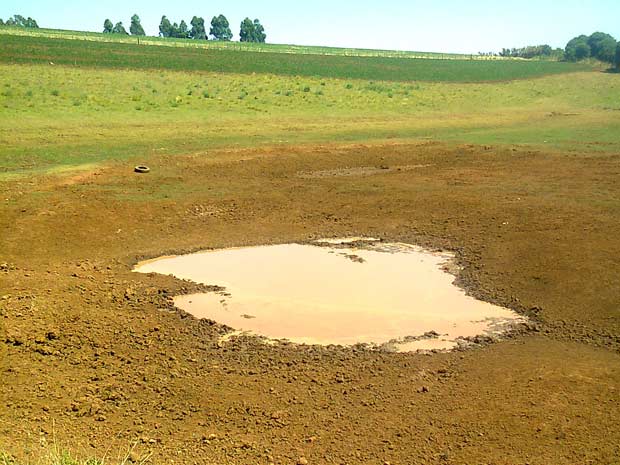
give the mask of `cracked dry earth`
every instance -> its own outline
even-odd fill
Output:
[[[22,461],[37,461],[54,444],[83,457],[119,458],[133,444],[132,460],[150,456],[151,463],[262,464],[617,464],[620,453],[620,261],[620,162],[617,154],[541,152],[520,147],[447,146],[429,142],[405,144],[288,147],[219,151],[179,157],[154,156],[148,176],[132,173],[134,162],[115,162],[75,175],[26,177],[2,180],[0,212],[0,447]],[[133,264],[142,259],[209,248],[282,243],[345,236],[366,236],[452,250],[463,268],[457,281],[473,295],[530,316],[533,323],[511,338],[465,351],[430,354],[398,354],[339,347],[267,345],[247,336],[218,343],[226,329],[213,322],[196,320],[171,306],[172,296],[206,290],[203,286],[165,276],[132,274]]]

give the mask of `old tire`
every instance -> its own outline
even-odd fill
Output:
[[[147,166],[139,165],[134,168],[134,171],[137,173],[148,173],[150,172],[150,168]]]

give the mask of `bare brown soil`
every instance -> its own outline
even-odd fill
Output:
[[[72,177],[50,176],[2,182],[0,203],[0,447],[21,459],[35,459],[53,442],[84,456],[110,456],[138,440],[133,459],[150,452],[154,463],[281,464],[619,464],[620,445],[620,159],[617,154],[548,153],[518,148],[451,147],[430,143],[413,145],[291,147],[152,158],[149,175],[132,173],[139,160],[102,166],[94,172]],[[287,242],[346,235],[376,237],[454,250],[464,268],[459,280],[472,294],[527,314],[537,322],[527,331],[503,342],[481,346],[470,351],[429,355],[384,353],[334,347],[266,346],[249,337],[218,344],[223,327],[194,319],[171,308],[170,296],[199,290],[199,286],[168,277],[130,273],[137,260],[205,248]]]

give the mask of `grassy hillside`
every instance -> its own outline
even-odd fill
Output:
[[[531,78],[586,69],[583,65],[556,62],[526,61],[509,60],[503,61],[451,60],[329,55],[247,51],[228,49],[207,49],[183,47],[156,47],[134,44],[0,34],[0,63],[52,63],[86,67],[109,68],[153,69],[249,74],[254,73],[294,76],[312,76],[329,78],[402,81],[481,82]]]
[[[423,138],[485,144],[527,144],[568,149],[620,150],[620,82],[615,75],[591,72],[491,84],[415,83],[280,76],[167,71],[95,69],[45,65],[5,65],[0,65],[0,154],[4,175],[70,167],[114,160],[147,160],[153,154],[163,153],[174,154],[203,152],[216,147],[228,147],[393,140],[400,141]]]
[[[356,57],[163,47],[0,34],[0,155],[3,160],[0,177],[67,169],[116,160],[147,160],[153,154],[195,153],[218,147],[395,140],[400,141],[424,138],[484,144],[531,144],[573,149],[592,145],[597,150],[618,150],[620,85],[617,76],[595,72],[563,73],[583,69],[577,65],[547,62],[442,60],[374,57]],[[538,77],[531,80],[513,78]]]

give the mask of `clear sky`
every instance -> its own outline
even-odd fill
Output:
[[[265,27],[268,42],[293,44],[423,51],[475,53],[546,43],[554,47],[564,47],[567,41],[579,34],[588,34],[600,30],[620,39],[620,0],[403,0],[314,0],[306,2],[297,2],[289,0],[190,0],[175,2],[156,0],[121,1],[47,0],[0,0],[0,18],[5,19],[15,13],[35,18],[41,27],[95,31],[101,31],[104,20],[122,21],[128,31],[131,15],[137,13],[147,34],[156,36],[161,16],[165,14],[173,23],[185,19],[188,24],[194,15],[204,17],[208,24],[214,15],[224,14],[229,20],[236,41],[240,22],[245,17],[258,18]]]

